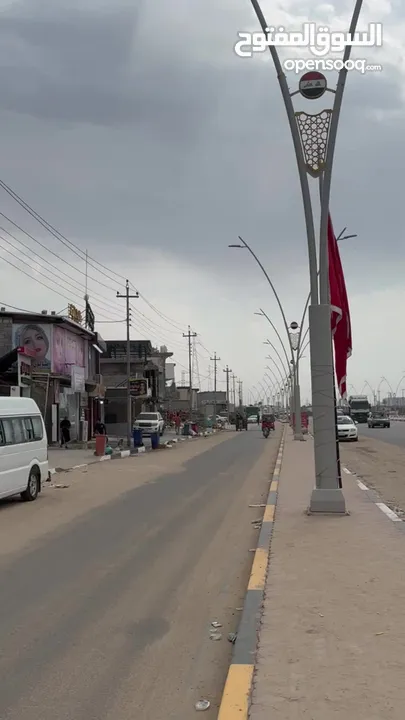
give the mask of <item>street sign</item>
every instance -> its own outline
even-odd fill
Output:
[[[73,304],[69,304],[68,307],[68,316],[72,321],[77,323],[78,324],[82,324],[82,315],[81,311],[76,308]]]
[[[299,81],[299,91],[304,98],[309,99],[317,99],[323,96],[327,88],[327,84],[326,77],[321,73],[317,71],[312,71],[304,74]]]

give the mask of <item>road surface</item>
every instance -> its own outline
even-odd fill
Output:
[[[359,436],[361,436],[382,441],[388,443],[405,448],[405,422],[396,422],[392,421],[390,428],[368,428],[367,424],[359,424],[358,426]]]
[[[247,506],[265,501],[278,446],[275,436],[265,441],[256,427],[246,433],[231,433],[194,441],[144,457],[99,464],[62,476],[69,488],[47,488],[36,503],[9,502],[0,504],[0,720],[188,720],[195,715],[194,703],[205,697],[213,703],[204,717],[216,718],[232,648],[225,635],[236,630],[253,556],[258,533],[251,524],[264,510]],[[221,621],[223,637],[219,642],[208,639],[211,620]]]

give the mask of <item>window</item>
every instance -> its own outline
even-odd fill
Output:
[[[28,418],[24,418],[25,431],[26,431],[28,441],[33,441],[34,439],[34,431],[32,423],[32,419],[27,417]]]
[[[34,439],[37,440],[42,440],[43,436],[43,426],[42,422],[41,417],[37,416],[35,416],[31,418],[34,434]]]
[[[7,445],[14,444],[14,441],[12,425],[11,419],[6,418],[8,419],[3,419],[1,422],[3,430],[4,440],[5,444]]]
[[[11,421],[15,444],[21,444],[27,442],[28,438],[25,428],[24,422],[22,418],[12,418]]]
[[[1,446],[6,444],[5,439],[5,437],[2,424],[0,421],[0,446]]]

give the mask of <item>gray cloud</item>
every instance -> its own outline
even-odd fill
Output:
[[[7,65],[3,49],[0,77],[3,119],[9,130],[0,142],[4,172],[8,181],[70,235],[101,246],[108,256],[113,237],[127,253],[138,247],[170,249],[173,253],[187,252],[189,258],[220,276],[229,259],[227,246],[239,232],[251,241],[277,274],[290,265],[306,267],[306,250],[295,161],[277,81],[269,59],[238,60],[232,49],[237,31],[255,21],[249,2],[195,2],[191,11],[186,2],[157,9],[154,3],[134,5],[135,10],[112,2],[108,10],[86,3],[86,10],[50,10],[49,2],[36,11],[33,0],[5,14],[0,27],[0,45],[7,50]],[[400,181],[404,159],[401,120],[376,119],[375,110],[401,110],[400,75],[393,72],[365,77],[352,73],[348,80],[337,151],[332,202],[336,225],[348,225],[360,238],[346,251],[356,271],[361,271],[366,243],[369,271],[377,275],[401,242]],[[25,153],[23,174],[14,160]],[[296,76],[290,77],[291,88],[298,82]]]

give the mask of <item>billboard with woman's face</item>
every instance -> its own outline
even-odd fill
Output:
[[[38,370],[51,371],[51,343],[50,339],[51,333],[51,328],[45,325],[33,323],[25,324],[13,324],[13,341],[14,347],[25,347],[36,354],[32,359],[32,367]]]

